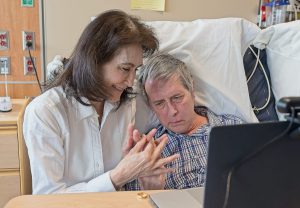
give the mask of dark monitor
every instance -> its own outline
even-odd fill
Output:
[[[294,124],[290,126],[289,132],[279,139],[274,142],[269,142],[289,128],[290,122],[272,122],[215,127],[211,130],[208,153],[207,173],[204,198],[204,208],[300,208],[300,137],[298,133],[291,136],[290,132],[295,132],[295,128],[299,130],[299,124]],[[261,151],[255,152],[265,144],[269,144]],[[234,166],[235,167],[230,178],[227,176]],[[226,206],[223,205],[227,199]]]

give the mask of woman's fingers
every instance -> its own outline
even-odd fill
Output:
[[[158,138],[155,139],[155,141],[157,145],[166,137],[167,137],[167,134],[164,134],[162,135]]]
[[[129,151],[133,148],[134,144],[133,136],[134,126],[132,123],[130,123],[127,128],[127,136],[125,141],[123,145],[123,153],[124,155],[128,154]]]
[[[136,130],[133,130],[133,139],[135,145],[141,138],[141,136],[138,130],[134,129]]]
[[[157,128],[156,130],[155,128],[151,130],[146,136],[147,136],[147,140],[148,142],[153,139],[154,136],[157,130]]]
[[[130,151],[129,153],[131,154],[136,153],[143,151],[144,147],[145,146],[147,142],[147,139],[144,135],[135,145]]]
[[[153,153],[153,158],[155,158],[156,159],[161,157],[161,154],[168,141],[168,137],[165,135],[162,136],[164,137],[160,137],[160,141],[161,142],[157,143],[157,145]]]
[[[149,176],[158,175],[162,175],[173,172],[176,170],[172,168],[158,167],[160,168],[157,168],[153,170],[139,174],[139,177]]]
[[[156,169],[160,167],[164,166],[169,163],[173,161],[174,161],[180,157],[180,155],[179,154],[175,154],[168,157],[164,158],[162,158],[158,160],[157,161],[153,167],[153,169]]]

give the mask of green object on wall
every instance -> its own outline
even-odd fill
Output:
[[[33,7],[34,1],[35,0],[20,0],[22,1],[21,4],[22,7]]]

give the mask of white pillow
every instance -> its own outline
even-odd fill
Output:
[[[187,22],[182,22],[160,21],[147,22],[147,24],[154,28],[160,42],[160,50],[168,53],[184,61],[192,72],[195,84],[196,104],[200,104],[206,106],[218,114],[232,114],[238,116],[248,122],[257,122],[257,118],[253,112],[249,96],[243,64],[243,56],[247,48],[252,42],[260,30],[256,25],[246,20],[239,18],[222,18],[224,19],[198,20]]]
[[[258,48],[262,49],[266,48],[267,58],[268,67],[269,67],[272,86],[273,91],[276,101],[283,97],[290,96],[300,96],[300,29],[300,21],[291,22],[274,25],[268,28],[261,31],[254,41],[254,45]],[[283,117],[279,115],[281,119]]]

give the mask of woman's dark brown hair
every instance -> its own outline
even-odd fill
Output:
[[[85,104],[80,98],[82,96],[91,101],[102,101],[107,99],[110,95],[104,84],[102,73],[102,66],[113,58],[120,48],[130,44],[137,44],[141,45],[145,56],[151,55],[154,51],[158,49],[158,41],[150,27],[144,24],[136,17],[129,15],[122,11],[116,10],[110,10],[101,14],[88,25],[83,32],[76,46],[65,67],[64,72],[59,75],[51,84],[47,86],[47,89],[61,85],[68,97],[74,96],[80,103]],[[120,103],[129,97],[131,91],[128,89],[123,92]]]

